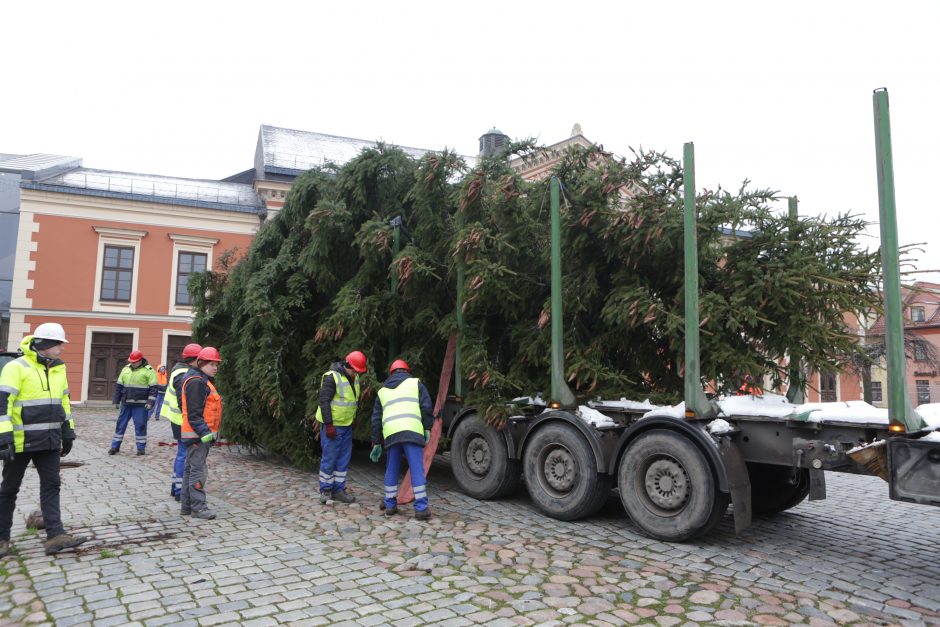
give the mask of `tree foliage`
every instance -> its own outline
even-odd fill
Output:
[[[548,180],[525,182],[501,159],[484,159],[471,170],[454,152],[430,153],[418,162],[393,147],[378,145],[342,167],[313,170],[296,179],[283,211],[261,229],[246,256],[231,268],[193,280],[196,338],[221,345],[224,361],[220,373],[228,436],[278,452],[305,466],[317,453],[308,420],[316,410],[320,377],[333,360],[357,348],[370,358],[356,433],[364,436],[376,386],[392,359],[402,357],[434,388],[448,336],[455,331],[457,266],[465,269],[465,329],[460,339],[467,402],[495,421],[505,416],[507,399],[548,390],[550,378],[550,258]],[[663,153],[639,152],[626,161],[594,148],[569,150],[554,171],[563,184],[562,230],[566,376],[578,397],[651,398],[664,403],[681,399],[684,334],[682,171],[678,163]],[[766,374],[777,384],[786,378],[786,355],[797,354],[809,370],[839,368],[858,340],[846,323],[846,314],[879,310],[875,282],[879,257],[857,244],[865,223],[853,215],[792,219],[773,211],[774,193],[745,183],[737,190],[702,191],[697,198],[701,302],[701,376],[721,389],[734,385],[741,373]],[[392,218],[402,218],[401,251],[393,258]],[[533,154],[534,146],[529,141],[511,146],[523,158]],[[401,350],[388,354],[393,340]]]

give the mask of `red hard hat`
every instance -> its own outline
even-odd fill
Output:
[[[198,357],[199,354],[203,347],[201,345],[194,343],[190,343],[185,346],[181,354],[182,358],[187,358]]]
[[[197,359],[203,361],[210,361],[219,362],[221,361],[221,357],[217,349],[211,346],[209,347],[205,347],[200,350],[197,356]]]
[[[135,350],[130,353],[128,360],[130,362],[135,362],[143,359],[144,357],[142,352],[138,350]]]
[[[360,374],[367,372],[366,356],[361,351],[352,351],[346,356],[345,360],[353,370]]]
[[[401,359],[396,359],[391,365],[389,369],[390,374],[396,370],[400,369],[404,369],[410,372],[410,367],[405,361]]]

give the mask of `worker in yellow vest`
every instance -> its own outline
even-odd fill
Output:
[[[353,503],[357,499],[346,492],[347,474],[352,452],[352,424],[356,416],[360,394],[359,376],[367,371],[366,357],[361,351],[351,351],[343,361],[334,363],[321,377],[321,388],[316,419],[320,424],[321,456],[319,475],[320,504],[326,504],[331,501],[343,503]]]
[[[28,465],[31,461],[39,476],[40,507],[47,537],[44,544],[45,554],[51,555],[86,542],[88,537],[67,534],[62,524],[60,506],[60,458],[70,453],[75,437],[74,420],[71,416],[69,393],[65,364],[60,358],[67,342],[64,329],[60,324],[48,322],[37,326],[33,334],[25,336],[20,345],[23,356],[8,362],[0,373],[0,458],[3,462],[2,481],[0,485],[0,557],[10,552],[10,533],[17,496]]]
[[[434,419],[432,402],[429,392],[421,381],[411,375],[410,368],[404,360],[398,359],[391,364],[390,374],[379,391],[372,413],[371,428],[373,447],[369,458],[374,462],[379,462],[383,448],[387,451],[387,464],[384,485],[385,516],[391,516],[397,513],[397,499],[399,475],[402,456],[407,460],[415,499],[415,518],[421,520],[429,519],[430,515],[423,460],[423,449],[428,440]]]
[[[199,344],[191,343],[184,347],[180,361],[174,364],[167,379],[166,392],[160,412],[161,416],[167,419],[171,426],[172,435],[177,444],[176,454],[173,464],[173,475],[171,484],[170,495],[179,502],[185,462],[186,451],[182,441],[181,431],[182,419],[182,411],[180,400],[181,391],[185,373],[193,366],[202,348]]]

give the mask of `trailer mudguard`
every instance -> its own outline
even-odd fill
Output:
[[[593,429],[580,418],[565,410],[547,410],[538,415],[528,426],[514,453],[516,459],[521,459],[528,437],[537,430],[539,425],[549,422],[564,422],[572,425],[583,435],[590,445],[593,452],[598,473],[603,475],[607,472],[604,453],[599,441],[597,432]]]
[[[611,456],[607,472],[616,478],[621,456],[627,445],[639,435],[652,429],[665,429],[679,432],[685,435],[703,451],[715,469],[720,491],[725,492],[731,492],[732,483],[729,478],[728,468],[714,439],[699,424],[682,419],[669,416],[657,416],[641,419],[623,433],[616,445],[616,454]],[[736,487],[741,483],[740,477],[734,483]],[[745,481],[747,481],[746,467],[743,471]],[[740,466],[744,466],[742,459]]]
[[[445,423],[447,424],[446,435],[448,440],[452,440],[454,431],[460,422],[468,416],[473,415],[477,413],[474,408],[465,408],[453,414],[449,421],[445,417]],[[493,428],[502,438],[506,445],[509,459],[519,459],[516,449],[515,438],[511,430],[508,426],[500,429]]]

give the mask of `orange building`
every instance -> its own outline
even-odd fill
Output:
[[[250,184],[184,179],[78,168],[54,176],[21,182],[19,222],[10,311],[9,348],[16,348],[23,337],[44,321],[62,323],[70,340],[63,358],[67,364],[71,397],[75,402],[110,401],[116,379],[132,348],[141,350],[152,366],[177,359],[181,347],[189,341],[192,317],[191,298],[187,289],[189,275],[216,266],[224,251],[245,251],[265,216],[265,205]]]

